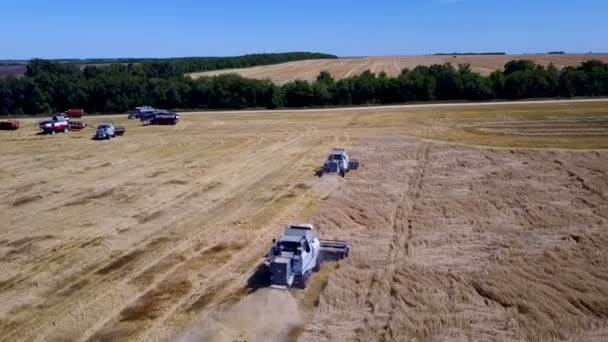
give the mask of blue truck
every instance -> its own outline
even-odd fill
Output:
[[[177,124],[180,118],[178,114],[170,112],[155,112],[153,113],[148,113],[140,114],[140,119],[144,124],[157,125],[173,125]]]
[[[141,106],[136,108],[134,111],[130,112],[128,116],[128,119],[139,119],[143,116],[150,115],[160,111],[150,106]]]

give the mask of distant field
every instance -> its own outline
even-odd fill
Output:
[[[193,77],[210,76],[229,73],[237,73],[245,77],[263,79],[268,78],[276,82],[281,83],[297,79],[304,80],[314,80],[321,71],[329,71],[335,78],[339,79],[360,74],[366,70],[377,73],[384,71],[390,76],[397,76],[403,68],[413,68],[419,65],[427,65],[449,63],[456,65],[463,63],[467,63],[471,65],[473,71],[486,75],[503,67],[508,61],[519,59],[532,60],[543,65],[554,63],[557,67],[574,66],[591,59],[598,59],[608,63],[608,54],[576,54],[550,55],[496,55],[484,56],[480,55],[466,56],[403,56],[381,57],[351,58],[328,60],[310,60],[239,69],[230,69],[215,71],[195,73],[189,74]]]
[[[26,65],[16,65],[4,66],[0,65],[0,78],[2,78],[10,76],[21,76],[25,73],[26,67]]]

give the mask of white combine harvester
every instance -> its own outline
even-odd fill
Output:
[[[264,263],[270,277],[270,283],[272,288],[286,289],[295,286],[301,288],[306,288],[310,275],[315,271],[319,271],[324,260],[339,260],[349,256],[350,247],[346,241],[330,240],[319,240],[312,224],[297,224],[287,226],[283,235],[278,241],[273,240],[273,247],[266,257]]]
[[[344,177],[346,173],[352,170],[356,170],[359,168],[360,164],[358,160],[350,158],[349,154],[342,148],[334,148],[330,153],[324,164],[320,174],[321,175],[324,173],[336,173]]]

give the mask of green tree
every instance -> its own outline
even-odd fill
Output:
[[[321,71],[319,75],[317,76],[316,81],[318,83],[322,83],[326,85],[330,85],[333,84],[334,80],[330,73],[327,71]]]
[[[509,75],[515,72],[532,70],[536,68],[536,66],[535,62],[527,60],[513,60],[505,64],[504,69],[504,75]]]
[[[290,82],[286,83],[283,87],[283,92],[285,95],[285,105],[289,107],[308,107],[313,105],[314,92],[311,86],[308,82],[304,81],[297,80]]]

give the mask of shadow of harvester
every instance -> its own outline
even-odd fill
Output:
[[[263,264],[259,264],[253,274],[248,278],[247,283],[247,288],[253,292],[254,292],[262,288],[270,287],[271,283],[271,275],[269,269]]]

